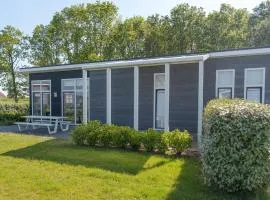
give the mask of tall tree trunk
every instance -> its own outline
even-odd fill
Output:
[[[14,68],[14,65],[12,57],[11,56],[11,61],[10,66],[12,81],[13,97],[15,102],[18,103],[18,92],[17,88],[16,79]]]

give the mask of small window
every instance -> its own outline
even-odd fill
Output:
[[[233,98],[234,96],[234,83],[235,71],[232,69],[228,70],[217,70],[216,73],[216,97],[219,98]]]
[[[245,99],[262,103],[264,102],[264,91],[265,83],[264,85],[265,79],[265,69],[263,68],[247,68],[249,69],[245,69]]]

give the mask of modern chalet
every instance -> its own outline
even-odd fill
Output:
[[[263,103],[270,103],[270,48],[254,48],[252,49],[243,49],[185,55],[110,61],[75,64],[68,64],[53,66],[21,68],[20,72],[29,74],[30,94],[30,114],[37,115],[67,116],[75,124],[92,120],[99,120],[104,123],[130,126],[136,129],[143,129],[152,128],[162,130],[169,130],[177,128],[190,131],[200,143],[202,128],[202,115],[204,106],[213,98],[243,98],[257,101]]]

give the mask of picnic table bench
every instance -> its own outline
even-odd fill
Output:
[[[19,125],[18,126],[20,132],[23,131],[22,128],[24,125],[25,129],[23,130],[28,129],[29,125],[30,126],[34,129],[36,129],[42,127],[47,127],[48,131],[49,134],[53,134],[57,133],[58,128],[58,124],[59,124],[62,131],[66,131],[69,129],[69,125],[72,123],[68,121],[64,121],[65,118],[66,120],[66,117],[58,116],[37,116],[31,115],[29,116],[23,116],[23,118],[26,118],[26,122],[17,122],[13,124]],[[53,128],[53,130],[50,129]]]

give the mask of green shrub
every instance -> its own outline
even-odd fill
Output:
[[[111,145],[112,143],[112,137],[115,131],[116,131],[116,127],[113,125],[104,124],[102,127],[100,132],[98,136],[98,140],[100,145],[107,147]]]
[[[139,131],[133,130],[130,134],[130,139],[129,143],[132,149],[138,151],[140,149],[141,145],[142,137],[142,133]]]
[[[131,131],[132,133],[133,131],[133,129],[129,127],[125,126],[113,126],[115,127],[112,136],[112,142],[113,146],[124,148],[126,148],[130,142]]]
[[[206,183],[210,186],[231,192],[240,191],[250,191],[263,188],[270,181],[270,139],[270,110],[268,106],[256,103],[237,99],[233,100],[223,99],[225,100],[214,100],[210,101],[204,111],[203,128],[203,137],[202,153],[203,169]]]
[[[76,127],[76,128],[72,130],[72,135],[71,133],[72,139],[73,140],[75,144],[80,145],[84,145],[86,144],[86,140],[88,136],[88,126],[84,124],[82,124]]]
[[[98,142],[98,137],[101,133],[103,131],[101,122],[97,120],[96,120],[88,122],[86,125],[85,124],[87,130],[86,139],[87,144],[91,146],[95,146]]]
[[[22,102],[17,103],[13,102],[13,100],[6,98],[0,98],[0,124],[10,124],[17,121],[21,121],[23,120],[21,117],[21,116],[30,114],[29,113],[29,102],[24,101]]]
[[[184,150],[191,147],[192,143],[192,138],[188,131],[186,130],[185,130],[182,132],[177,129],[175,129],[170,133],[169,140],[170,145],[176,152],[176,153],[180,155]]]
[[[161,133],[153,129],[149,129],[145,131],[144,131],[142,135],[142,143],[145,149],[150,152],[154,150],[157,146],[158,142],[160,141]]]
[[[157,139],[159,140],[157,143],[157,147],[156,147],[160,153],[161,153],[165,154],[169,147],[170,141],[171,132],[166,132],[159,135],[161,136]]]

